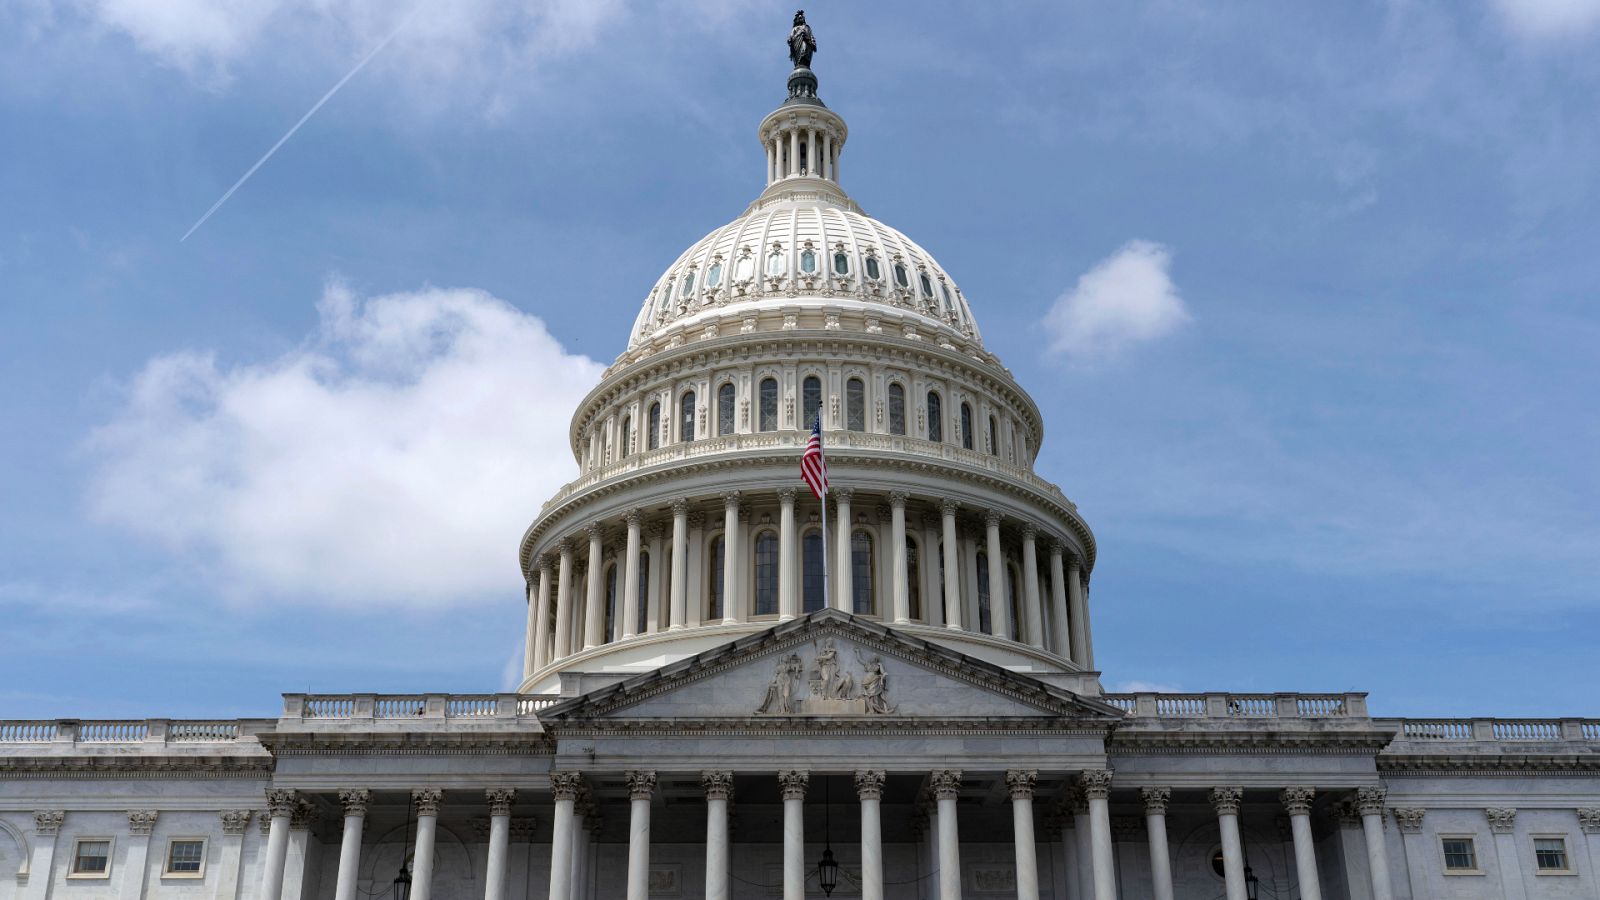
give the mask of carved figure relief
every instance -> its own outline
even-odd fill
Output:
[[[798,653],[792,653],[778,660],[757,714],[774,715],[893,715],[897,709],[888,699],[889,677],[880,655],[868,657],[858,648],[854,654],[861,671],[858,675],[846,669],[833,638],[824,638],[813,644],[809,667]]]

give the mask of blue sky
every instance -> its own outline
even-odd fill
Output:
[[[427,5],[402,24],[402,3],[291,0],[23,0],[0,18],[0,717],[272,715],[281,691],[495,691],[517,665],[524,608],[514,553],[521,529],[572,469],[564,444],[570,406],[621,348],[639,301],[682,248],[739,213],[762,184],[756,122],[782,98],[789,5],[706,0],[664,6],[571,0]],[[1385,3],[812,3],[822,97],[851,124],[842,180],[868,212],[918,239],[964,287],[988,342],[1041,404],[1048,430],[1039,468],[1080,504],[1101,544],[1092,591],[1098,659],[1110,688],[1367,691],[1379,715],[1594,715],[1593,641],[1600,630],[1599,312],[1600,3],[1595,0],[1395,0]],[[183,232],[336,81],[399,25],[397,36],[186,242]]]

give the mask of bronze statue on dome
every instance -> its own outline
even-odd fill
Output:
[[[813,55],[817,48],[812,30],[806,22],[804,10],[796,11],[790,35],[787,40],[790,58],[796,68],[808,68]]]

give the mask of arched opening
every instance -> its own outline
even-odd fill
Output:
[[[914,620],[926,620],[922,607],[919,543],[908,534],[906,540],[906,570],[909,617]]]
[[[995,417],[991,415],[988,420],[988,437],[989,451],[991,455],[999,456],[999,448],[997,426],[997,421]]]
[[[685,443],[694,441],[696,430],[696,398],[694,390],[683,393],[680,403],[680,441]]]
[[[876,614],[873,542],[871,534],[863,529],[852,532],[850,549],[852,598],[853,611],[857,614],[872,615]]]
[[[661,428],[661,406],[659,402],[654,402],[649,408],[647,421],[648,425],[647,448],[652,451],[659,449]]]
[[[991,617],[990,570],[987,552],[980,550],[976,556],[976,575],[978,596],[979,632],[992,635]]]
[[[754,551],[754,573],[755,577],[754,592],[755,603],[754,616],[769,616],[778,614],[778,580],[779,576],[778,561],[778,538],[775,532],[768,530],[762,532],[756,537]]]
[[[605,603],[603,641],[608,642],[618,637],[617,625],[620,620],[617,608],[618,599],[617,594],[617,566],[613,563],[607,566],[604,577]]]
[[[1022,609],[1020,584],[1021,580],[1021,569],[1014,561],[1008,561],[1007,569],[1006,590],[1010,615],[1009,632],[1006,636],[1014,640],[1022,641]]]
[[[736,388],[732,382],[726,382],[718,388],[718,436],[725,436],[735,434],[735,418]]]
[[[802,383],[802,413],[801,430],[809,430],[817,421],[820,413],[822,400],[822,390],[820,378],[813,376],[807,376]]]
[[[927,440],[934,442],[942,442],[942,402],[938,392],[930,391],[927,396],[926,404],[927,408]]]
[[[636,633],[641,634],[647,632],[649,596],[650,570],[650,555],[648,551],[640,551],[638,566],[639,575],[637,588],[638,594],[635,629]]]
[[[760,382],[758,392],[758,426],[760,431],[765,432],[775,431],[778,426],[778,381],[774,378],[766,378]]]
[[[960,408],[960,437],[962,449],[972,450],[974,440],[972,411],[970,405],[966,402],[962,402]]]
[[[848,430],[858,432],[865,431],[866,420],[865,403],[865,388],[864,381],[859,378],[849,378],[846,383],[846,426]]]
[[[721,534],[712,539],[708,556],[708,570],[706,580],[708,591],[706,606],[706,618],[708,622],[720,621],[724,616],[724,602],[725,594],[724,571],[725,541]]]
[[[630,450],[632,443],[632,427],[631,416],[624,416],[621,423],[620,432],[620,454],[621,458],[626,459],[630,454]]]
[[[888,387],[888,410],[889,430],[892,435],[906,435],[905,410],[905,388],[898,383],[890,383]]]
[[[824,540],[820,529],[814,528],[807,531],[802,537],[802,612],[809,613],[823,609],[825,604],[825,595]]]

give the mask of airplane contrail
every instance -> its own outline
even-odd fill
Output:
[[[181,244],[202,225],[324,105],[352,78],[358,73],[399,34],[412,17],[409,13],[393,31],[375,46],[346,74],[331,88],[257,161],[220,197],[180,239]]]

